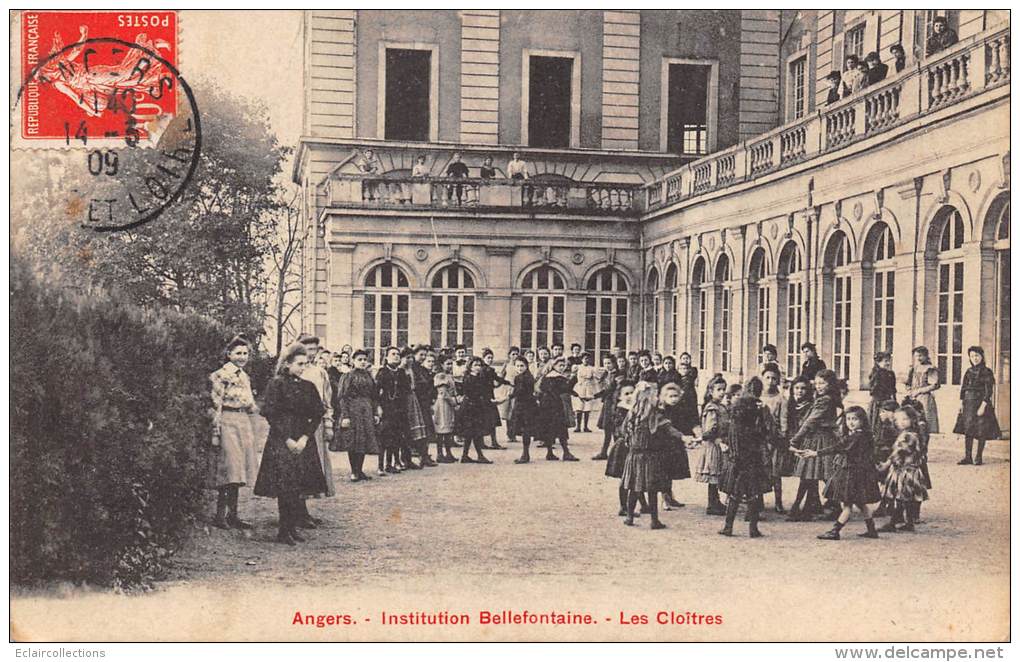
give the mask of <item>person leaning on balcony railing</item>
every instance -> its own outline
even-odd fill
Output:
[[[845,59],[845,63],[844,70],[842,74],[841,97],[846,98],[862,90],[866,83],[867,78],[866,71],[858,56],[854,54],[850,54]]]
[[[884,80],[887,76],[889,68],[886,64],[882,63],[878,52],[873,51],[867,54],[865,61],[867,66],[866,81],[866,85],[872,85]]]
[[[926,55],[929,57],[954,45],[959,40],[956,32],[950,28],[947,18],[943,16],[937,16],[933,19],[932,30],[927,39],[926,46]]]
[[[515,151],[512,155],[512,158],[507,167],[507,175],[510,179],[525,180],[529,179],[528,166],[527,162],[520,158],[520,153]],[[532,187],[526,185],[522,187],[522,192],[525,204],[529,206],[533,204],[534,191]]]
[[[374,153],[373,149],[366,149],[359,157],[355,163],[360,172],[369,175],[380,175],[382,171],[382,165],[381,161]],[[365,182],[364,187],[364,193],[368,200],[373,201],[380,198],[380,184],[377,182]]]
[[[469,173],[468,166],[461,161],[461,154],[455,151],[450,162],[447,167],[446,172],[446,177],[459,179],[468,177]],[[460,184],[448,186],[447,191],[448,200],[452,202],[452,198],[456,195],[457,205],[462,205],[464,197],[464,186]]]
[[[841,97],[841,73],[835,70],[828,73],[824,80],[829,86],[826,99],[826,105],[831,105],[839,101]]]
[[[894,64],[896,73],[902,72],[906,65],[906,56],[905,51],[902,45],[897,43],[890,46],[889,51],[894,57]]]
[[[495,178],[496,174],[496,170],[493,165],[493,160],[491,156],[486,156],[480,169],[480,176],[482,179],[489,180]]]

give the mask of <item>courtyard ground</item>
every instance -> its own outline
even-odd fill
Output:
[[[631,529],[617,515],[617,481],[603,477],[604,463],[590,461],[601,436],[583,433],[573,441],[580,463],[534,461],[529,465],[513,465],[521,444],[489,453],[495,465],[452,465],[355,484],[345,482],[346,459],[334,454],[339,495],[310,502],[310,509],[327,523],[296,548],[275,544],[276,502],[243,495],[242,515],[257,526],[250,536],[200,525],[178,557],[174,576],[152,593],[134,596],[78,591],[14,594],[11,606],[13,637],[24,640],[402,640],[931,641],[1006,640],[1009,635],[1009,442],[990,442],[985,467],[957,467],[960,442],[955,438],[936,438],[929,455],[934,487],[916,534],[884,534],[880,541],[857,538],[864,525],[855,515],[839,543],[815,540],[829,526],[827,522],[789,523],[770,511],[760,540],[748,539],[746,524],[738,522],[734,539],[717,535],[722,519],[704,514],[705,486],[689,480],[676,483],[676,495],[688,507],[662,514],[667,530],[649,531],[647,516]],[[479,610],[589,614],[595,622],[589,625],[481,625]],[[471,625],[383,625],[381,613],[442,612],[469,614]],[[294,624],[295,614],[346,614],[354,623],[321,627]],[[722,616],[721,624],[692,623],[687,613]],[[787,502],[795,490],[795,479],[786,479]]]

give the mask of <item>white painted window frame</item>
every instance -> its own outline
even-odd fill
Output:
[[[429,142],[437,142],[439,138],[439,47],[437,43],[417,42],[402,42],[380,41],[378,45],[378,72],[376,137],[380,139],[386,139],[385,132],[386,102],[386,50],[391,49],[430,51],[430,59],[429,121]]]
[[[795,113],[796,109],[795,82],[793,75],[792,67],[799,59],[804,59],[804,76],[803,83],[804,87],[803,110],[801,118],[807,117],[810,109],[810,87],[809,80],[811,74],[809,56],[809,49],[805,48],[789,55],[785,60],[786,86],[785,122],[790,122],[796,120]]]

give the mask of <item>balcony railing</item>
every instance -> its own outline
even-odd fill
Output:
[[[905,122],[949,106],[991,87],[1008,83],[1010,78],[1009,27],[1005,26],[973,36],[895,76],[857,94],[763,135],[679,168],[646,186],[647,211],[657,209],[728,186],[758,178],[827,152],[840,149],[888,130]]]
[[[643,185],[584,182],[549,182],[536,179],[526,180],[463,178],[377,177],[335,173],[328,181],[328,206],[340,207],[394,209],[473,210],[539,213],[560,213],[635,216],[641,211],[637,201]]]

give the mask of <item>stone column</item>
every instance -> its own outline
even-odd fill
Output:
[[[476,309],[476,338],[483,339],[486,344],[492,348],[497,357],[504,357],[510,346],[518,344],[520,337],[520,303],[512,300],[513,277],[512,260],[515,250],[514,246],[486,246],[485,280],[486,290]]]
[[[684,237],[677,241],[675,249],[678,267],[678,281],[676,321],[677,327],[677,355],[684,351],[691,352],[691,340],[690,295],[688,278],[689,266],[689,253],[690,237]]]
[[[348,343],[355,347],[359,346],[360,322],[356,322],[353,309],[353,281],[355,270],[353,263],[355,245],[330,242],[329,295],[327,332],[325,337],[321,339],[325,347],[335,350]]]

